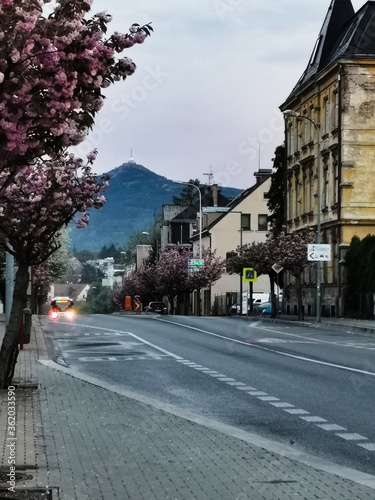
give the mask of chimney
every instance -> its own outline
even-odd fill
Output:
[[[256,178],[256,184],[260,184],[264,179],[269,177],[272,173],[272,169],[259,169],[258,172],[255,172],[254,175]]]

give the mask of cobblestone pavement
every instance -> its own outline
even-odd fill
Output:
[[[44,499],[81,500],[249,500],[366,500],[375,498],[375,477],[344,469],[312,458],[308,466],[308,460],[295,459],[255,444],[249,433],[231,431],[225,426],[220,427],[204,419],[198,421],[113,391],[104,385],[100,386],[49,361],[46,351],[38,318],[33,317],[32,340],[20,353],[15,376],[16,440],[9,437],[9,421],[8,390],[0,391],[1,404],[0,409],[0,449],[1,459],[0,482],[0,499],[7,498],[34,500]],[[15,452],[17,496],[9,496],[10,460]],[[9,443],[16,443],[14,453]],[[0,330],[4,332],[4,323],[0,323]]]

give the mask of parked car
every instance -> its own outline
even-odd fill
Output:
[[[149,312],[153,312],[161,314],[166,314],[168,313],[167,308],[163,302],[150,302],[148,306],[145,309],[145,311]]]
[[[265,302],[267,303],[262,303],[257,305],[256,307],[258,312],[262,314],[262,315],[271,314],[272,312],[272,303],[270,302]],[[279,313],[281,312],[280,309],[280,303],[279,306]]]
[[[240,305],[238,304],[234,304],[230,307],[229,312],[230,315],[235,314],[240,314]],[[255,307],[260,304],[263,302],[261,302],[262,298],[258,298],[253,300],[253,310],[255,310]],[[246,311],[246,305],[244,302],[243,307],[243,309],[242,314],[246,315],[249,311],[250,313],[250,308],[248,305],[248,311]]]

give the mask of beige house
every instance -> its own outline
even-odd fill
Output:
[[[202,240],[202,248],[216,250],[216,255],[225,259],[228,253],[235,250],[239,246],[254,242],[260,242],[265,241],[268,228],[267,219],[269,214],[267,203],[271,180],[271,170],[261,170],[255,174],[256,178],[255,185],[245,190],[225,207],[208,207],[203,209],[202,230],[202,237],[198,231],[192,239],[193,245],[193,254],[198,256],[200,240]],[[236,294],[239,300],[240,294],[248,291],[249,285],[242,282],[242,278],[238,275],[232,275],[228,273],[224,273],[219,281],[210,288],[202,292],[202,306],[203,314],[208,315],[213,313],[226,315],[229,296]],[[260,276],[253,286],[253,292],[261,292],[268,293],[270,288],[268,276]],[[193,300],[193,314],[196,308],[196,300]]]
[[[373,178],[375,159],[375,36],[375,2],[368,2],[356,13],[350,0],[332,0],[306,69],[294,89],[280,108],[286,115],[287,182],[287,231],[298,231],[307,226],[320,227],[320,242],[331,245],[331,259],[305,271],[303,295],[305,314],[317,314],[317,291],[320,281],[321,311],[322,316],[342,316],[345,312],[345,281],[344,256],[353,236],[364,237],[375,232],[375,185]],[[291,294],[289,307],[292,311],[297,306],[293,280],[289,283]],[[321,271],[317,277],[318,266]]]

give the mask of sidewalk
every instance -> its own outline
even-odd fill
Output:
[[[292,499],[317,500],[369,500],[375,498],[375,477],[342,468],[282,447],[276,452],[277,446],[272,442],[239,430],[188,414],[180,415],[178,410],[144,402],[138,397],[128,397],[86,377],[69,374],[69,369],[56,365],[48,358],[41,327],[37,318],[33,316],[32,341],[20,351],[14,380],[17,412],[16,481],[17,494],[9,497],[8,486],[11,451],[7,425],[7,391],[0,391],[0,425],[3,432],[1,451],[0,500],[7,498],[30,500],[113,500],[288,500]],[[4,323],[0,323],[0,339],[4,330]]]

